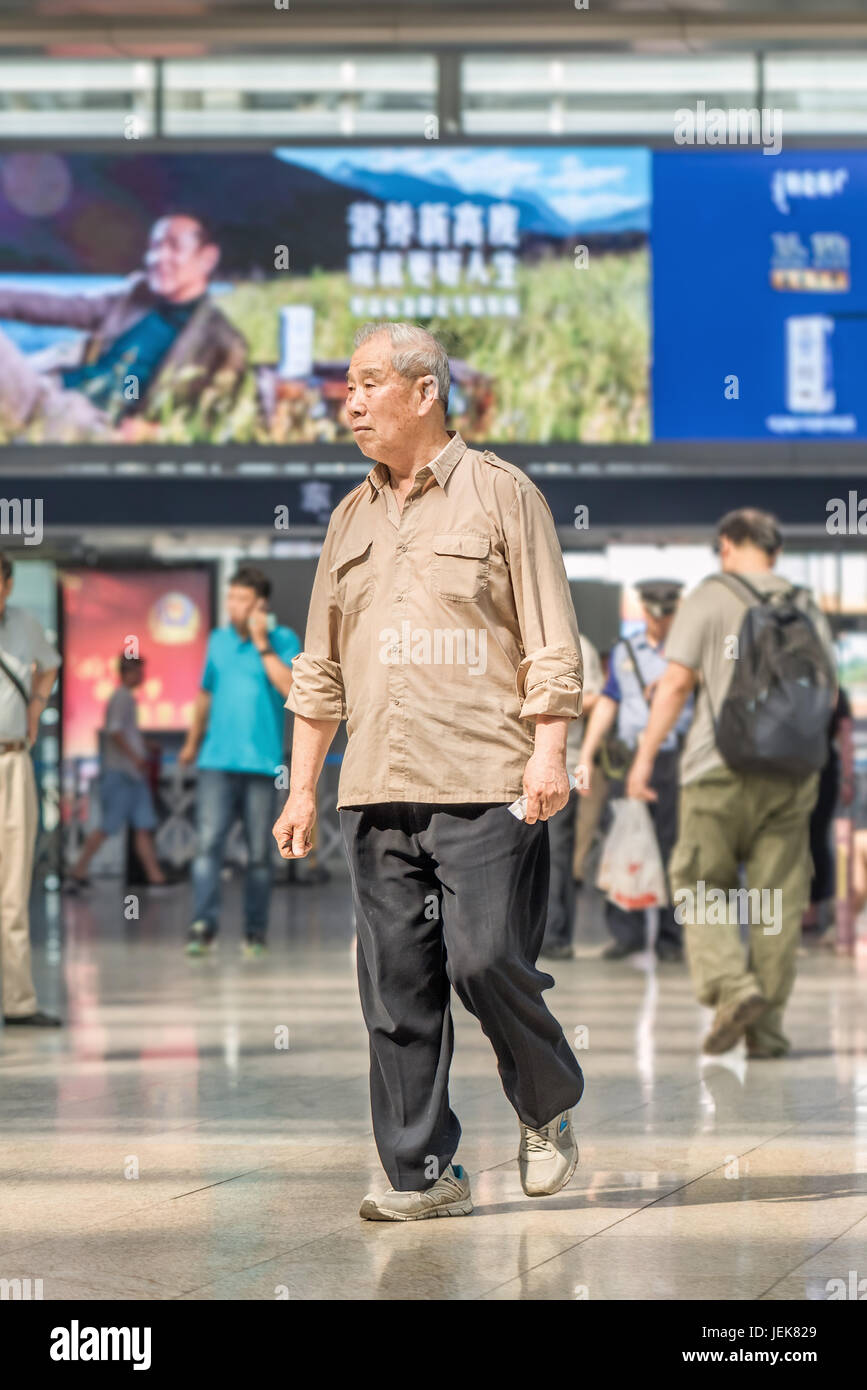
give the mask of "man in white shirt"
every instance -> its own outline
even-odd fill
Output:
[[[0,552],[0,966],[2,970],[2,1007],[5,1024],[41,1027],[60,1026],[60,1019],[38,1009],[31,968],[29,903],[33,861],[38,825],[37,793],[30,750],[37,738],[39,721],[53,687],[61,659],[36,618],[25,610],[8,604],[13,585],[13,565],[8,556]]]

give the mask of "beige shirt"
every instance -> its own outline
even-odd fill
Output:
[[[0,653],[6,666],[15,674],[30,697],[33,687],[33,665],[40,672],[61,666],[61,656],[35,616],[27,610],[7,603],[0,617]],[[27,706],[13,682],[0,669],[0,741],[22,740],[27,737]]]
[[[726,766],[716,746],[715,725],[734,673],[733,653],[737,650],[731,639],[738,636],[747,610],[746,594],[743,600],[723,584],[705,580],[682,601],[665,643],[665,657],[700,673],[694,715],[684,743],[680,764],[680,782],[685,785],[694,781],[716,768]],[[803,589],[797,601],[810,617],[831,659],[832,667],[836,667],[832,635],[826,619],[808,593]],[[746,580],[764,595],[791,588],[791,583],[772,570],[745,573]]]
[[[438,456],[419,471],[400,512],[385,464],[377,464],[332,513],[314,583],[303,650],[295,659],[287,708],[311,719],[347,719],[348,740],[339,783],[338,806],[405,801],[443,803],[511,801],[522,794],[524,766],[534,750],[535,716],[546,714],[577,719],[581,708],[582,666],[576,620],[553,518],[542,493],[521,470],[489,453],[469,449],[456,432]]]

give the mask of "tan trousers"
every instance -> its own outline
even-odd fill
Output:
[[[23,751],[0,753],[0,972],[2,976],[2,1011],[5,1016],[23,1016],[36,1012],[37,1002],[31,973],[30,930],[28,908],[38,819],[36,786],[30,753]]]
[[[588,796],[579,798],[576,822],[576,832],[572,868],[573,879],[582,880],[584,876],[584,864],[592,843],[607,797],[607,779],[599,766],[595,766],[591,780],[590,792]]]

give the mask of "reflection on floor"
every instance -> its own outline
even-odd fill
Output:
[[[804,956],[788,1020],[797,1052],[784,1062],[746,1062],[740,1051],[704,1064],[698,1050],[708,1015],[693,1002],[684,966],[599,961],[600,922],[581,902],[578,959],[544,964],[557,978],[548,1000],[580,1054],[588,1085],[575,1117],[582,1161],[570,1186],[549,1200],[525,1198],[515,1163],[518,1123],[501,1089],[489,1043],[456,999],[452,1101],[464,1127],[458,1158],[470,1171],[476,1210],[469,1218],[396,1225],[362,1223],[356,1211],[367,1190],[387,1186],[373,1145],[368,1106],[366,1037],[356,992],[351,911],[345,881],[280,889],[274,895],[270,952],[261,962],[240,959],[236,884],[226,891],[225,932],[217,960],[188,961],[180,950],[188,906],[185,886],[142,904],[139,920],[127,920],[119,886],[103,883],[81,900],[35,899],[37,980],[42,1006],[58,1008],[69,1024],[61,1033],[0,1032],[0,1277],[42,1279],[44,1299],[737,1299],[827,1299],[830,1279],[867,1278],[867,986],[863,967],[822,953]]]

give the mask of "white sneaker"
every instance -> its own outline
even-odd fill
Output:
[[[446,1216],[457,1216],[469,1214],[473,1211],[469,1179],[461,1165],[451,1163],[441,1177],[428,1190],[401,1192],[390,1189],[383,1195],[368,1194],[363,1201],[358,1214],[364,1219],[378,1221],[407,1221]]]
[[[518,1160],[519,1169],[523,1191],[530,1196],[551,1195],[563,1188],[572,1178],[579,1160],[579,1151],[571,1126],[570,1111],[564,1111],[541,1129],[536,1130],[522,1124]]]

